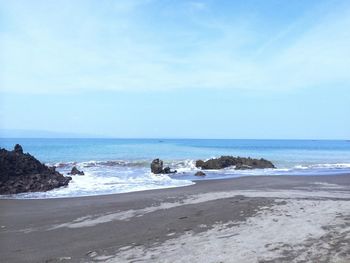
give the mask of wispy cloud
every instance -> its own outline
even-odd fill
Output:
[[[350,6],[344,3],[341,8],[334,6],[320,12],[309,12],[304,16],[284,24],[282,28],[265,32],[260,32],[260,22],[265,16],[255,17],[248,13],[233,14],[231,19],[221,19],[212,10],[214,2],[210,3],[197,1],[175,4],[169,7],[171,2],[145,1],[73,1],[51,2],[41,1],[30,3],[23,1],[0,2],[1,11],[4,15],[1,22],[1,60],[0,64],[1,90],[8,92],[60,92],[102,89],[109,90],[159,90],[191,88],[219,88],[261,90],[272,90],[293,89],[343,83],[350,83],[350,30]],[[206,11],[203,13],[183,12],[183,7]]]
[[[205,2],[199,1],[191,1],[193,2],[189,2],[189,6],[192,8],[196,10],[203,10],[207,8],[207,4]]]

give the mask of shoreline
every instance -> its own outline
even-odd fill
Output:
[[[273,177],[280,178],[278,177],[284,178],[284,177],[288,178],[292,178],[296,181],[301,181],[296,179],[299,177],[310,178],[313,180],[320,177],[331,177],[326,179],[328,180],[332,177],[341,177],[350,175],[350,173],[344,172],[343,173],[325,174],[317,174],[319,175],[314,174],[306,175],[302,174],[298,175],[292,174],[294,175],[242,175],[234,177],[223,177],[217,176],[220,178],[201,178],[190,180],[193,184],[176,186],[172,186],[161,188],[148,189],[144,190],[139,190],[124,192],[116,193],[100,194],[82,195],[74,196],[42,197],[20,197],[11,195],[0,195],[0,200],[43,200],[62,199],[66,200],[78,198],[101,197],[105,196],[116,195],[132,194],[137,193],[142,193],[150,191],[157,191],[173,189],[177,189],[185,187],[189,187],[198,184],[210,184],[210,182],[214,182],[230,180],[238,179],[243,178],[266,178]],[[20,193],[15,195],[26,195],[37,192],[26,192],[24,193]],[[46,192],[55,191],[61,188],[58,188],[53,190],[48,191]],[[179,181],[184,180],[182,179],[173,179]],[[46,193],[45,191],[40,193]],[[186,181],[188,179],[184,179]]]
[[[135,260],[161,262],[166,258],[170,262],[181,262],[180,259],[198,262],[206,255],[209,263],[221,259],[225,262],[274,262],[281,262],[281,257],[298,262],[296,251],[306,259],[331,262],[335,260],[350,260],[350,248],[344,248],[340,243],[350,241],[350,174],[343,175],[285,176],[252,176],[224,179],[201,180],[190,186],[105,195],[63,198],[37,199],[0,199],[0,205],[2,212],[0,216],[0,253],[4,262],[131,262]],[[275,231],[283,233],[279,239],[271,236],[270,245],[259,239],[259,231],[266,236]],[[307,235],[294,236],[289,227],[297,222]],[[335,241],[334,247],[329,247],[317,256],[312,250]],[[209,258],[202,249],[212,249],[216,245],[220,245]],[[237,261],[227,261],[232,250],[236,253]],[[248,247],[255,242],[257,247]],[[325,242],[319,244],[319,240],[323,238]],[[218,233],[226,233],[222,238]],[[187,253],[181,253],[187,247]],[[231,244],[230,249],[224,244]],[[306,214],[300,214],[304,210]]]

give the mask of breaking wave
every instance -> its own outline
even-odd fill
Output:
[[[87,168],[111,168],[115,167],[115,169],[122,168],[149,169],[152,160],[114,160],[100,161],[90,160],[92,161],[76,162],[60,162],[52,164],[48,163],[49,166],[54,166],[58,169],[62,169],[65,170],[74,166],[78,166],[82,169]],[[278,169],[266,169],[244,170],[245,173],[254,173],[264,170],[270,172],[287,172],[309,170],[313,171],[318,170],[328,170],[332,171],[337,170],[344,170],[344,173],[350,169],[350,163],[321,163],[319,164],[300,164],[292,166],[288,166],[276,165]],[[168,166],[178,171],[178,173],[186,173],[200,170],[195,166],[196,160],[188,159],[183,160],[164,160],[164,166]],[[235,170],[235,166],[217,171],[221,172]],[[238,172],[242,173],[242,170],[238,170]]]
[[[118,160],[71,162],[60,162],[48,165],[55,166],[58,171],[66,175],[74,165],[84,171],[85,175],[73,175],[72,180],[68,186],[41,193],[26,193],[9,196],[2,196],[2,198],[28,198],[32,199],[73,197],[99,195],[131,192],[185,186],[190,185],[199,180],[207,180],[240,177],[244,176],[303,175],[324,175],[350,173],[350,163],[333,163],[311,164],[300,164],[288,167],[276,164],[278,169],[270,169],[236,170],[232,167],[219,170],[204,170],[206,176],[200,177],[193,175],[200,169],[195,166],[195,160],[189,159],[183,160],[165,160],[163,164],[177,170],[177,174],[165,175],[155,175],[150,172],[150,166],[151,160]]]

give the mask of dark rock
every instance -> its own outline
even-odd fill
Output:
[[[158,159],[154,159],[151,164],[151,172],[155,174],[169,174],[178,172],[175,170],[173,171],[169,168],[171,167],[165,167],[163,170],[163,161],[157,158]]]
[[[236,170],[246,170],[253,169],[255,168],[251,168],[253,167],[248,165],[242,164],[237,164],[235,167]]]
[[[163,173],[166,174],[178,173],[177,172],[177,170],[171,170],[171,168],[170,167],[166,167],[163,169]]]
[[[151,172],[155,174],[159,174],[162,173],[163,169],[163,161],[159,159],[154,159],[151,164]]]
[[[0,149],[0,194],[15,194],[25,192],[47,191],[59,187],[68,185],[69,181],[73,178],[64,176],[56,171],[54,167],[49,167],[43,164],[31,155],[27,153],[25,155],[21,146],[17,144],[12,152],[5,149]]]
[[[202,160],[197,160],[196,163],[196,167],[200,167],[205,166],[205,162]]]
[[[275,166],[270,161],[263,159],[253,159],[249,157],[247,158],[241,157],[225,156],[221,156],[221,157],[205,161],[199,160],[196,161],[196,167],[198,167],[204,169],[221,169],[226,168],[231,166],[235,166],[235,169],[239,170],[248,169],[256,169],[271,168],[275,168]]]
[[[195,173],[195,176],[204,176],[207,174],[203,173],[205,172],[199,171]]]
[[[72,175],[84,175],[84,172],[77,169],[75,165],[71,170],[71,172],[67,174]]]
[[[162,172],[166,174],[171,173],[171,171],[170,167],[165,167]]]
[[[17,144],[16,144],[14,148],[14,152],[19,154],[23,154],[23,149],[21,145]]]

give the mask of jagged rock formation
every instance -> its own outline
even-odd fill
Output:
[[[74,166],[71,170],[71,172],[67,174],[72,175],[84,175],[84,172],[79,170],[78,170],[76,166]]]
[[[199,171],[195,173],[195,176],[204,176],[207,174],[203,173],[205,172]]]
[[[264,159],[253,159],[249,157],[247,158],[241,157],[225,156],[221,156],[221,157],[208,160],[207,161],[199,160],[196,161],[196,167],[204,169],[221,169],[226,168],[231,166],[235,166],[235,169],[239,170],[248,169],[256,169],[271,168],[275,168],[275,167],[272,162],[269,161]]]
[[[55,170],[55,167],[49,167],[43,164],[27,152],[25,155],[21,146],[17,144],[12,152],[5,149],[0,149],[0,194],[15,194],[25,192],[47,191],[59,187],[68,185],[69,181],[73,178],[64,176]]]
[[[165,167],[163,170],[163,161],[157,158],[158,159],[154,159],[151,164],[151,172],[155,174],[169,174],[178,172],[175,170],[173,171],[169,168],[171,167]]]

